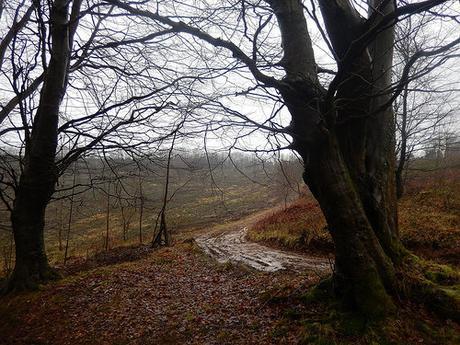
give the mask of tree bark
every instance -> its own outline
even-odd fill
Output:
[[[369,316],[381,316],[394,309],[393,297],[397,288],[395,265],[399,262],[403,250],[398,238],[394,173],[394,131],[391,107],[382,107],[389,98],[382,93],[390,84],[393,36],[392,28],[382,31],[373,41],[373,46],[356,52],[350,51],[350,46],[363,32],[363,20],[347,0],[324,0],[319,2],[334,52],[338,59],[339,71],[329,90],[322,89],[315,75],[310,70],[315,64],[303,65],[287,62],[299,60],[298,52],[289,51],[284,39],[292,39],[295,30],[307,33],[301,2],[294,0],[287,3],[282,1],[269,1],[277,18],[282,33],[286,74],[284,81],[289,86],[280,90],[292,117],[293,147],[303,158],[305,168],[304,179],[319,203],[328,223],[328,227],[335,245],[334,290],[349,306]],[[302,50],[306,61],[314,60],[310,40],[299,34],[296,45],[304,44],[308,47]],[[382,13],[393,10],[392,3]],[[293,65],[303,69],[293,70]]]
[[[35,288],[39,284],[58,277],[57,273],[50,268],[45,250],[44,239],[45,212],[54,190],[58,175],[56,170],[55,161],[58,133],[59,108],[66,90],[72,33],[69,24],[69,2],[65,0],[55,0],[52,5],[50,13],[51,37],[52,44],[49,64],[47,69],[38,107],[34,120],[31,136],[26,145],[24,160],[24,166],[16,192],[11,218],[16,248],[16,258],[15,267],[8,283],[7,290],[21,290]],[[72,17],[77,18],[81,1],[77,0],[73,3]]]
[[[367,217],[358,191],[350,175],[349,170],[342,156],[338,141],[334,135],[330,135],[322,144],[309,154],[309,162],[306,166],[304,178],[319,203],[328,223],[328,227],[335,245],[335,260],[334,283],[335,291],[349,306],[362,312],[367,315],[381,315],[392,309],[393,304],[387,292],[394,289],[395,272],[392,263],[381,246]]]

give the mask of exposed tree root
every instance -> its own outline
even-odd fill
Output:
[[[397,277],[398,284],[397,291],[389,294],[393,297],[394,304],[397,305],[407,301],[416,303],[422,305],[442,318],[449,319],[460,323],[460,272],[446,265],[440,265],[423,260],[411,254],[406,257],[398,268]],[[368,310],[363,311],[362,306],[358,307],[350,304],[350,300],[337,283],[336,279],[332,276],[310,289],[304,296],[304,300],[308,303],[315,302],[325,303],[338,309],[347,311],[370,322],[385,318],[392,315],[396,310],[387,306],[373,306],[374,310],[369,306]]]
[[[431,310],[440,316],[460,323],[460,273],[448,266],[436,264],[422,259],[414,255],[408,255],[402,264],[402,268],[399,273],[399,284],[401,296],[406,299],[412,300],[424,305]]]
[[[15,270],[11,276],[6,282],[4,287],[1,290],[1,294],[6,294],[26,291],[30,291],[37,290],[41,284],[44,284],[51,281],[55,281],[61,278],[61,276],[58,271],[51,267],[47,263],[42,265],[37,265],[35,272],[31,272],[25,267],[19,268],[15,268]]]

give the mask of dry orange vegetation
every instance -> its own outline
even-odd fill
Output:
[[[408,247],[421,255],[458,265],[460,264],[460,169],[452,169],[433,173],[415,176],[408,181],[406,194],[401,200],[399,206],[399,221],[402,240]]]
[[[309,195],[306,194],[285,208],[274,212],[268,216],[258,221],[250,230],[249,235],[251,239],[258,241],[267,242],[267,244],[284,247],[291,249],[305,249],[316,252],[331,252],[334,248],[326,227],[326,222],[316,201]]]
[[[410,249],[422,256],[457,265],[460,265],[460,169],[447,169],[440,171],[420,174],[411,177],[407,182],[406,192],[404,196],[399,202],[399,223],[400,233],[403,243]],[[308,192],[284,209],[275,211],[270,215],[256,223],[250,230],[249,235],[253,240],[264,242],[270,245],[302,250],[320,254],[333,251],[333,245],[327,230],[325,221],[318,204]]]

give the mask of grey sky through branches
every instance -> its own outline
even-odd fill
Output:
[[[138,121],[106,137],[107,144],[114,140],[131,147],[161,140],[171,127],[186,118],[182,131],[187,138],[187,146],[201,147],[202,135],[206,130],[209,148],[222,150],[231,147],[238,149],[269,151],[287,146],[291,138],[281,130],[289,124],[290,119],[277,93],[254,83],[247,69],[237,62],[225,48],[216,48],[188,34],[174,34],[168,26],[142,17],[127,16],[125,11],[99,1],[84,2],[84,9],[75,37],[75,51],[72,57],[69,87],[61,108],[61,125],[60,144],[64,147],[84,146],[116,121],[122,121],[134,113],[139,114]],[[181,21],[193,25],[215,37],[230,41],[255,60],[260,71],[278,78],[284,77],[279,63],[282,58],[282,48],[276,22],[267,7],[256,2],[216,1],[188,1],[180,4],[173,1],[151,2],[141,5],[175,21]],[[26,91],[41,74],[48,57],[37,54],[37,48],[43,43],[38,35],[41,25],[33,12],[29,21],[6,50],[0,78],[0,100],[3,108],[18,92]],[[442,9],[436,8],[431,12],[421,14],[427,24],[410,34],[427,41],[423,48],[428,49],[445,44],[458,36],[458,22],[447,16],[435,16]],[[458,57],[443,60],[430,59],[420,60],[418,69],[441,63],[443,65],[424,77],[436,79],[432,83],[438,92],[444,89],[453,90],[451,109],[458,108],[457,94],[460,87]],[[324,25],[319,11],[307,0],[304,4],[318,66],[332,73],[337,68],[327,42],[324,38]],[[24,130],[14,130],[25,126],[18,105],[0,125],[1,147],[18,150],[24,137]],[[19,2],[9,1],[2,16],[1,32],[4,39],[9,28],[27,13],[27,2],[16,12]],[[37,102],[40,86],[22,104],[29,124]],[[446,13],[452,16],[458,15],[459,4],[453,0],[440,6],[449,8]],[[356,0],[353,5],[360,14],[365,15],[366,4]],[[326,86],[333,77],[329,72],[321,75]],[[400,70],[400,59],[396,57],[396,71]],[[95,114],[93,121],[79,120]],[[458,50],[453,49],[448,54],[458,55]],[[456,124],[451,124],[452,130],[457,130]],[[155,113],[160,106],[164,110]]]

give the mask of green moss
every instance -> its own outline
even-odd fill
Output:
[[[353,288],[354,300],[357,305],[355,306],[361,314],[371,320],[377,320],[385,317],[395,312],[396,308],[391,298],[386,291],[379,276],[375,270],[369,269],[368,271],[362,272],[357,284]]]
[[[460,321],[460,272],[456,268],[431,262],[414,255],[409,255],[404,262],[405,275],[409,278],[407,282],[409,286],[406,296],[423,304],[442,317]]]
[[[332,277],[327,279],[323,280],[318,284],[309,289],[301,298],[303,302],[307,304],[318,303],[330,304],[334,299],[333,285],[333,281]]]
[[[329,320],[325,322],[313,322],[305,324],[305,327],[302,332],[302,337],[299,343],[302,344],[327,345],[333,345],[338,344],[336,338],[336,325],[332,321],[334,320]]]
[[[404,245],[400,240],[393,240],[391,244],[393,251],[394,255],[395,256],[391,258],[396,265],[400,265],[405,259],[407,257],[411,255],[411,253]]]
[[[352,314],[348,314],[342,318],[341,323],[341,329],[343,334],[347,336],[353,336],[360,335],[364,334],[367,329],[369,324],[367,319],[359,315]]]
[[[451,285],[460,282],[460,272],[457,270],[447,265],[442,265],[433,263],[429,263],[425,265],[429,268],[424,273],[425,277],[431,281],[443,285]]]
[[[436,284],[428,280],[420,281],[416,284],[415,284],[412,290],[412,298],[422,303],[441,317],[453,320],[460,323],[460,285],[455,285],[447,287]]]
[[[460,285],[456,284],[458,285],[456,285],[449,287],[444,287],[440,289],[445,292],[448,296],[452,298],[458,302],[460,302]]]
[[[383,286],[377,273],[372,271],[362,272],[361,279],[362,284],[350,288],[349,291],[339,290],[340,296],[338,300],[334,288],[334,283],[333,278],[326,279],[317,285],[308,290],[302,297],[303,302],[308,304],[313,303],[321,303],[331,305],[339,305],[345,310],[353,310],[357,311],[357,316],[366,318],[368,320],[378,320],[393,313],[396,309],[391,298],[387,293]]]

